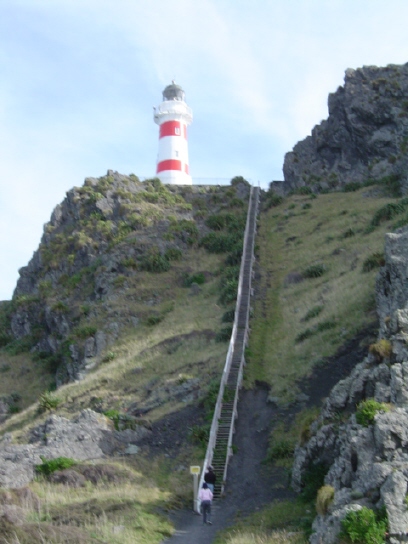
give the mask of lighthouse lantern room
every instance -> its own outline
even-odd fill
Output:
[[[192,110],[187,105],[184,99],[185,94],[182,88],[173,81],[163,90],[163,101],[158,107],[154,108],[154,122],[160,126],[159,139],[159,146],[156,173],[160,180],[164,183],[182,185],[192,185],[192,180],[189,171],[188,153],[187,132],[187,126],[191,124],[192,120]]]

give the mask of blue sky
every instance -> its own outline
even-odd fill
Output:
[[[159,128],[153,123],[153,106],[160,104],[162,89],[174,79],[183,87],[194,117],[189,133],[190,170],[193,179],[216,178],[226,181],[238,174],[267,189],[270,181],[282,179],[283,155],[310,133],[314,125],[327,117],[327,96],[343,83],[345,69],[371,65],[403,64],[408,61],[408,2],[402,0],[212,0],[0,0],[0,255],[0,300],[10,299],[18,277],[18,269],[26,265],[39,244],[44,223],[48,222],[53,209],[73,186],[81,186],[85,177],[104,175],[108,169],[144,177],[154,175]]]

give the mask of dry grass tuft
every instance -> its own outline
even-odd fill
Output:
[[[333,487],[329,485],[323,485],[319,490],[317,494],[316,505],[316,510],[318,514],[323,515],[327,514],[329,508],[334,498],[335,491]]]

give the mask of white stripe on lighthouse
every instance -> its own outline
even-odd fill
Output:
[[[192,122],[192,115],[191,110],[184,101],[184,91],[177,85],[174,82],[163,91],[164,101],[155,109],[154,120],[160,126],[159,135],[159,143],[158,158],[156,172],[161,180],[165,183],[191,185],[192,181],[189,172],[187,133],[187,126]]]

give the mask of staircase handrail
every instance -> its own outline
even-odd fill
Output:
[[[213,416],[206,453],[201,472],[199,483],[199,490],[204,482],[205,471],[207,467],[211,465],[216,439],[218,428],[218,423],[220,416],[224,393],[231,365],[235,344],[238,326],[239,309],[241,304],[243,277],[245,264],[245,258],[247,246],[247,240],[249,232],[251,212],[252,207],[253,191],[254,187],[251,186],[248,206],[246,226],[245,228],[243,248],[241,260],[238,288],[235,310],[234,322],[228,350],[225,363]],[[199,512],[200,508],[200,502],[197,498],[196,505],[196,511]],[[234,405],[236,410],[236,401]],[[238,397],[236,392],[235,397]]]

